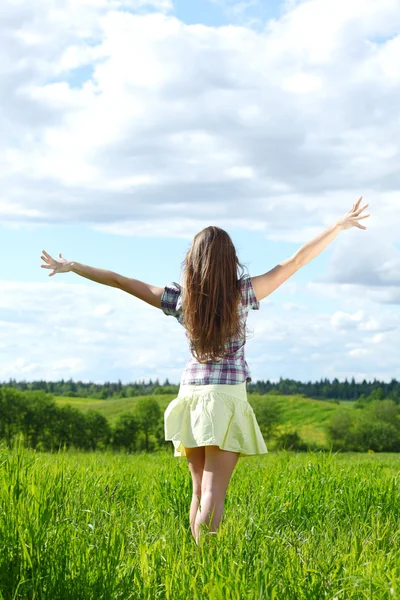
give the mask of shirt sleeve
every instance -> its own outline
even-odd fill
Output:
[[[252,284],[250,275],[246,275],[246,276],[242,278],[241,290],[242,292],[242,303],[246,308],[255,310],[259,310],[261,304],[257,300]]]
[[[173,316],[179,319],[181,312],[181,302],[179,302],[181,295],[181,288],[179,284],[175,282],[172,282],[165,286],[161,298],[161,308],[164,313],[168,316]]]

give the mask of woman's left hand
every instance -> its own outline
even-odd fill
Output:
[[[42,254],[41,258],[46,264],[42,264],[41,268],[49,269],[53,269],[53,272],[48,275],[52,276],[55,274],[60,273],[67,272],[71,271],[71,267],[72,263],[63,258],[60,252],[58,256],[58,260],[53,259],[48,253],[42,250]]]
[[[370,205],[368,203],[360,209],[359,206],[362,199],[362,195],[357,202],[353,206],[337,223],[341,230],[345,230],[353,227],[357,227],[364,230],[368,229],[364,226],[359,224],[358,221],[369,217],[370,213],[360,216],[362,212]]]

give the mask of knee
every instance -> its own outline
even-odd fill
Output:
[[[213,506],[217,506],[224,502],[225,496],[220,490],[212,489],[206,487],[201,490],[201,497],[202,503],[206,503]]]
[[[202,495],[202,490],[201,485],[201,484],[194,486],[193,487],[193,496],[197,496],[200,500]]]

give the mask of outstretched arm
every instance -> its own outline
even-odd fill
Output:
[[[150,285],[135,279],[125,277],[115,272],[107,270],[92,267],[73,261],[68,261],[62,257],[60,252],[57,262],[50,255],[43,250],[41,258],[46,264],[41,265],[42,268],[53,269],[49,276],[59,273],[71,271],[83,277],[102,284],[118,288],[158,308],[161,308],[161,298],[164,288]]]
[[[358,223],[359,220],[369,217],[370,213],[360,216],[368,205],[367,203],[363,208],[359,208],[362,199],[362,195],[360,198],[346,214],[335,223],[327,228],[320,234],[313,239],[302,246],[293,256],[288,259],[283,261],[268,272],[262,275],[252,277],[252,283],[257,300],[260,301],[275,290],[295,273],[323,251],[336,237],[340,231],[355,227],[366,230],[366,227]]]

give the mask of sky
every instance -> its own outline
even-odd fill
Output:
[[[362,195],[371,217],[359,222],[368,228],[340,231],[332,243],[250,312],[246,355],[253,381],[284,378],[306,381],[335,378],[362,381],[400,379],[399,349],[400,339],[400,5],[399,0],[290,0],[285,2],[258,0],[66,0],[3,0],[0,9],[0,323],[0,381],[17,380],[147,381],[151,379],[177,383],[190,355],[183,329],[174,318],[120,290],[92,282],[71,272],[49,278],[40,258],[42,251],[161,286],[180,279],[180,266],[195,234],[208,225],[218,225],[230,233],[241,261],[253,277],[269,271],[343,216]]]

